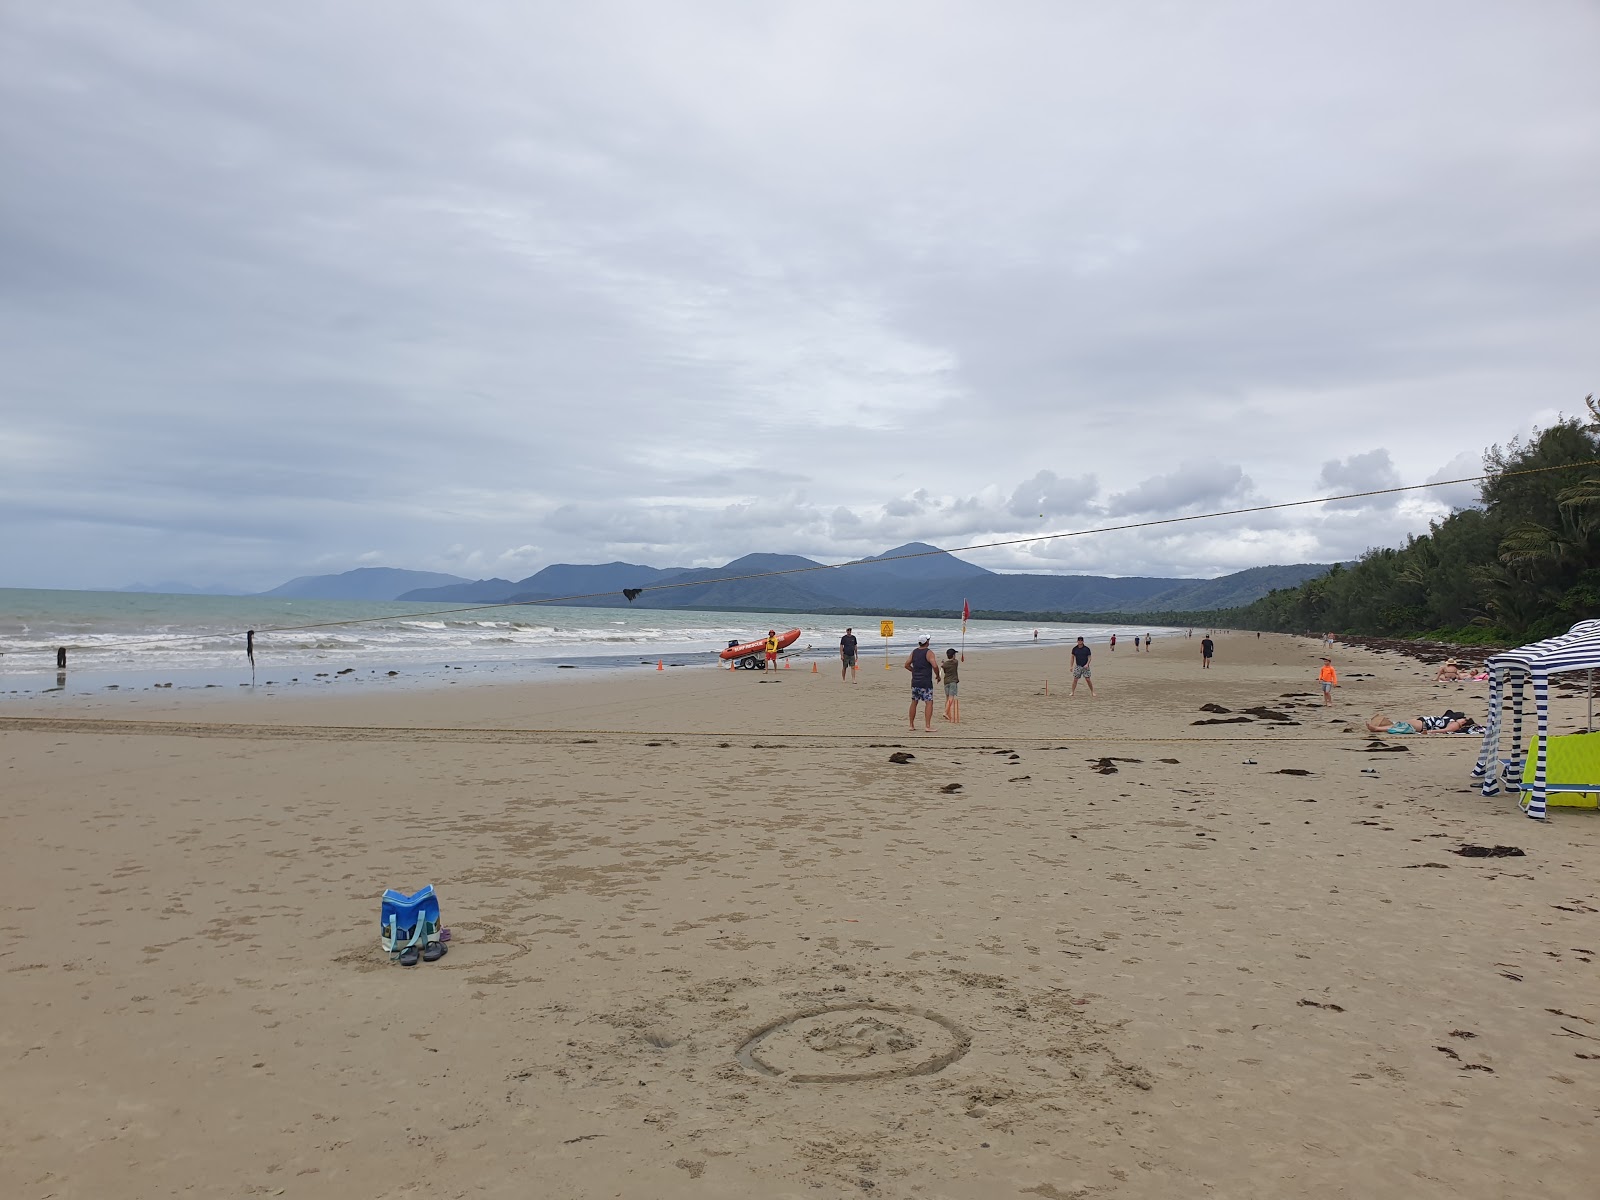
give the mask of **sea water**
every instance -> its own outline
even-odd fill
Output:
[[[879,616],[544,606],[456,606],[422,602],[343,601],[0,588],[0,695],[172,683],[176,686],[235,686],[253,679],[246,653],[246,630],[255,630],[255,679],[283,683],[349,677],[403,678],[410,682],[535,676],[567,667],[582,670],[649,665],[714,666],[727,642],[760,639],[768,629],[803,631],[788,653],[833,659],[845,627],[854,627],[864,660],[878,654],[903,655],[923,636],[931,636],[936,651],[963,645],[960,619],[896,618],[893,639],[879,638]],[[1099,644],[1115,632],[1121,641],[1148,630],[1143,626],[1071,625],[975,620],[967,623],[966,649],[1069,642],[1078,636]],[[67,648],[68,672],[59,680],[56,670],[57,647]],[[1150,627],[1159,636],[1181,636],[1178,631]]]

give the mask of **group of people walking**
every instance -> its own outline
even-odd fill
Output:
[[[931,637],[921,637],[903,663],[903,668],[911,674],[912,697],[908,713],[908,727],[915,732],[918,706],[923,705],[924,729],[931,732],[935,682],[942,682],[945,696],[945,719],[959,724],[959,677],[961,658],[956,649],[950,647],[942,661],[930,648]],[[1075,694],[1079,683],[1083,682],[1091,695],[1095,694],[1091,665],[1092,649],[1080,635],[1069,652],[1072,662],[1072,682],[1069,695]],[[841,681],[856,682],[859,668],[859,642],[852,628],[847,628],[840,641]],[[1214,640],[1208,635],[1201,640],[1202,667],[1209,670],[1214,651]],[[1147,634],[1143,638],[1135,637],[1135,648],[1149,650],[1153,637]],[[1114,633],[1109,640],[1110,649],[1115,649],[1116,638]]]
[[[912,676],[912,698],[908,718],[910,729],[915,731],[918,705],[924,705],[925,728],[931,732],[935,681],[942,681],[945,699],[944,718],[951,723],[959,723],[960,715],[958,694],[960,664],[957,649],[949,648],[942,662],[930,648],[931,637],[922,637],[902,665]],[[858,662],[859,643],[851,628],[847,628],[840,642],[841,680],[856,681],[859,669]]]

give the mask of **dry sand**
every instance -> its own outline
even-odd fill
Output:
[[[1561,810],[1543,827],[1468,786],[1475,740],[1411,737],[1405,753],[1366,753],[1359,721],[1373,711],[1483,710],[1483,688],[1428,685],[1431,670],[1391,655],[1339,650],[1344,686],[1331,714],[1312,696],[1319,646],[1306,640],[1222,636],[1214,670],[1199,671],[1198,639],[1096,651],[1097,698],[1067,696],[1064,648],[968,655],[961,726],[907,735],[908,677],[869,658],[855,686],[823,672],[622,671],[537,685],[218,700],[170,691],[4,708],[1,850],[13,933],[0,951],[5,1001],[0,1017],[0,1191],[7,1197],[964,1197],[1593,1197],[1600,1160],[1600,816]],[[379,892],[435,884],[455,938],[444,961],[403,969],[377,949]],[[1205,702],[1236,710],[1265,704],[1299,721],[1197,726]],[[1466,842],[1521,845],[1526,857],[1470,860],[1451,852]],[[1565,698],[1557,724],[1581,720],[1583,700]]]

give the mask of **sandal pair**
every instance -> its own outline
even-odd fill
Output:
[[[412,945],[405,948],[398,957],[399,965],[408,967],[417,965],[418,961],[431,962],[439,961],[447,952],[448,947],[442,942],[433,942],[422,948]]]

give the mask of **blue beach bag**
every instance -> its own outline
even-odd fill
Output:
[[[381,933],[380,944],[385,951],[396,955],[410,946],[424,947],[440,940],[442,922],[440,905],[431,883],[411,894],[389,888],[383,893],[380,910]]]

